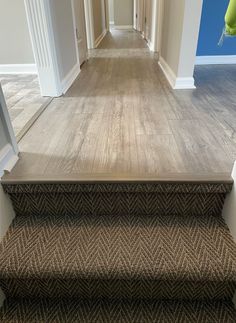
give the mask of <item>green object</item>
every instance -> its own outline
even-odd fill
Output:
[[[230,0],[229,4],[225,17],[225,23],[226,23],[225,27],[225,31],[226,35],[235,36],[236,36],[236,0]]]

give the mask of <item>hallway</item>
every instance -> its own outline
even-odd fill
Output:
[[[236,138],[235,133],[236,121],[235,96],[234,91],[236,79],[236,66],[197,67],[195,73],[197,90],[172,91],[159,67],[156,55],[150,52],[140,34],[134,31],[115,31],[107,35],[98,49],[91,52],[89,61],[84,64],[79,77],[64,97],[54,99],[20,142],[21,159],[12,172],[5,177],[13,180],[22,179],[73,179],[85,176],[131,177],[140,176],[173,176],[177,174],[202,175],[230,174],[236,155]]]

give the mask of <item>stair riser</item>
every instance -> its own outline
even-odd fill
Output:
[[[44,322],[63,323],[89,323],[93,322],[100,323],[178,323],[234,323],[236,312],[231,302],[203,301],[196,302],[172,301],[167,300],[163,301],[153,300],[108,300],[104,299],[94,300],[83,300],[73,299],[75,300],[61,299],[51,300],[43,298],[44,299],[9,299],[0,313],[0,322],[26,322],[30,323],[35,322],[46,323]]]
[[[156,281],[150,280],[114,280],[98,279],[94,280],[72,279],[34,279],[20,279],[1,279],[1,286],[7,297],[20,298],[82,298],[86,299],[99,298],[108,298],[117,299],[121,298],[138,299],[183,299],[188,300],[211,299],[232,299],[236,287],[235,282],[228,281],[224,282],[196,281],[166,281],[160,280]]]
[[[202,215],[206,216],[213,215],[219,215],[221,214],[225,198],[225,193],[199,193],[134,193],[123,192],[99,193],[94,192],[90,193],[79,192],[75,193],[48,193],[36,193],[10,194],[16,214],[28,216],[32,214],[37,215],[49,215],[62,214],[73,215],[77,214],[86,215],[108,215],[113,214],[122,215],[126,214],[139,215]]]

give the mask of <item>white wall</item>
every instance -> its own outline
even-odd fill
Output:
[[[54,31],[55,43],[57,54],[58,61],[59,65],[59,73],[62,81],[70,72],[77,63],[76,47],[74,34],[73,18],[71,0],[64,1],[66,0],[51,0],[50,5],[52,16],[52,20]]]
[[[110,0],[108,1],[109,5],[109,19],[111,24],[114,24],[114,0]]]
[[[114,20],[115,26],[133,26],[133,0],[114,0]]]
[[[24,0],[0,0],[0,42],[1,46],[0,53],[0,64],[32,64],[35,62],[32,49],[27,22],[24,4]]]
[[[185,78],[193,75],[197,49],[198,39],[199,34],[201,17],[202,7],[202,0],[192,1],[185,0],[185,9],[183,29],[181,47],[180,58],[178,70],[178,77]]]

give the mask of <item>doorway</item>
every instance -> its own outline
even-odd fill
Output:
[[[77,50],[78,48],[77,54],[78,52],[80,66],[87,60],[88,56],[88,52],[87,39],[86,30],[85,13],[84,0],[73,0],[73,6],[74,24],[76,40]]]
[[[0,81],[7,105],[8,111],[17,141],[21,139],[45,108],[50,101],[48,97],[43,97],[41,94],[37,67],[31,41],[24,1],[20,1],[14,2],[5,0],[0,3],[4,9],[0,11],[0,38],[1,42],[0,61]]]

